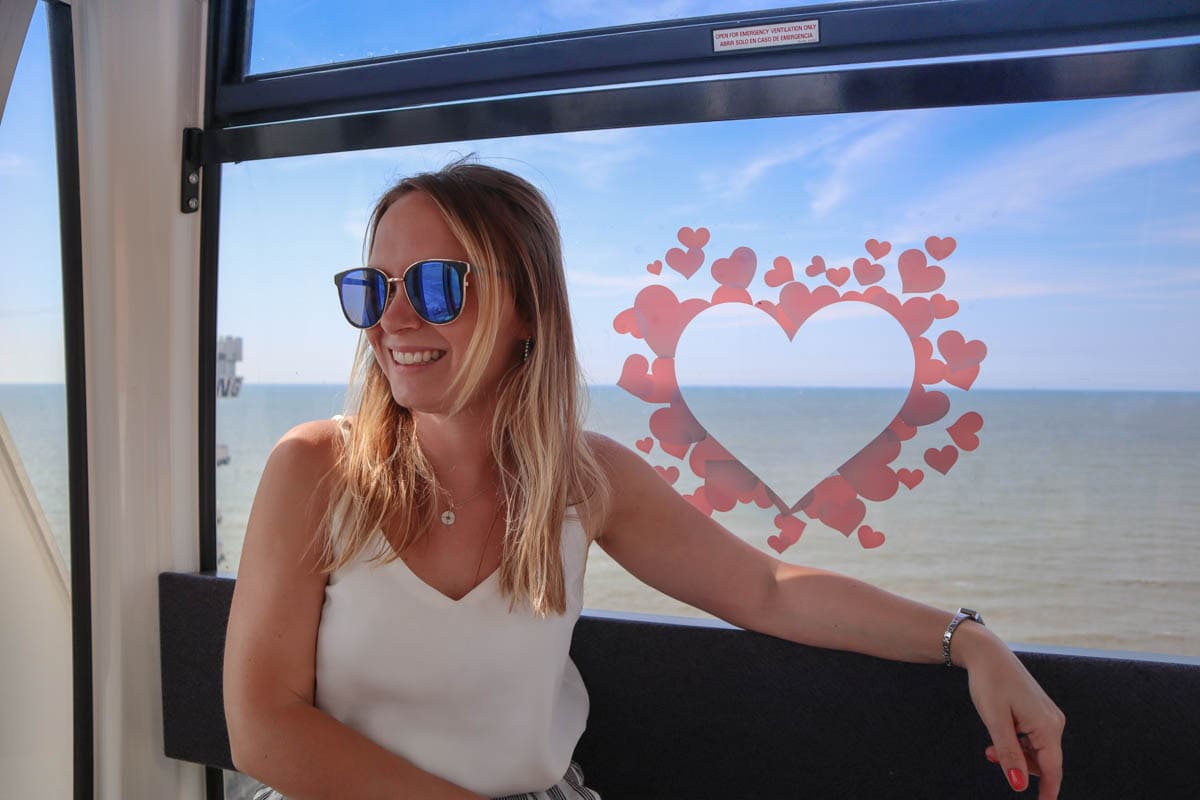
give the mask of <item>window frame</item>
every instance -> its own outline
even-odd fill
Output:
[[[253,18],[253,0],[223,0],[213,28],[219,47],[212,111],[214,121],[224,127],[508,95],[737,73],[1015,52],[1142,41],[1192,35],[1200,24],[1200,9],[1168,0],[1092,0],[1083,4],[1069,0],[881,0],[801,5],[741,14],[726,14],[594,29],[454,47],[257,74],[249,73]],[[722,27],[814,20],[820,21],[820,44],[714,53],[711,32]]]
[[[1121,0],[924,0],[829,4],[736,16],[726,15],[579,32],[257,75],[248,74],[253,0],[210,0],[206,90],[202,147],[199,378],[200,570],[215,574],[217,566],[216,486],[216,375],[218,251],[222,164],[242,161],[407,145],[612,128],[796,115],[1033,102],[1200,91],[1200,43],[1159,41],[1200,37],[1200,8],[1185,10],[1170,0],[1146,0],[1135,7]],[[820,46],[729,55],[711,53],[711,31],[724,25],[821,19]],[[208,797],[223,797],[221,769],[208,767]],[[804,70],[790,74],[727,76],[780,69]],[[1079,47],[1104,48],[1087,52],[1052,52]],[[500,58],[517,62],[502,71]]]

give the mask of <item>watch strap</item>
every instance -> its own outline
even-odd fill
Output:
[[[952,666],[951,653],[951,640],[956,629],[963,621],[970,620],[984,625],[983,617],[976,610],[960,607],[948,625],[944,633],[942,643],[942,650],[944,661],[944,665],[948,667]]]

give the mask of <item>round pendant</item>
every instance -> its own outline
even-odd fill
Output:
[[[448,509],[441,514],[440,518],[442,523],[447,526],[450,526],[454,524],[456,518],[453,510]]]

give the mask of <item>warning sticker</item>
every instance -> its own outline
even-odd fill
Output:
[[[714,52],[767,48],[785,46],[815,44],[819,42],[819,20],[814,20],[801,21],[735,28],[716,29],[712,31]]]

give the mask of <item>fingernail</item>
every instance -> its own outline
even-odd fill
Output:
[[[1010,784],[1014,790],[1019,792],[1027,789],[1027,779],[1024,773],[1019,768],[1013,768],[1008,770],[1007,774]]]
[[[994,764],[999,763],[997,758],[990,753],[986,753],[985,755],[988,761]]]

